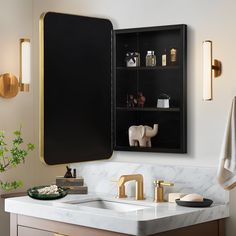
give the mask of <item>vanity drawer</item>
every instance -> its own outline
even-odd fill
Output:
[[[25,216],[21,215],[11,214],[11,236],[128,236],[127,234],[119,233],[93,228],[86,227],[48,220],[37,218]],[[222,219],[203,223],[189,226],[176,229],[160,233],[154,234],[151,236],[198,236],[202,235],[221,236],[225,236],[225,219]],[[59,232],[61,233],[54,233]]]
[[[38,218],[26,216],[23,215],[11,214],[11,229],[10,236],[129,236],[125,234],[108,231],[76,225],[69,224],[65,223]]]
[[[20,226],[18,226],[18,236],[33,236],[31,235],[36,236],[55,236],[57,235],[53,233],[48,231],[40,230],[32,228]]]

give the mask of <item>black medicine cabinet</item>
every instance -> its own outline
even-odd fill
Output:
[[[187,25],[176,25],[118,30],[113,30],[109,20],[49,12],[41,16],[40,24],[41,34],[41,111],[42,115],[41,134],[41,156],[47,164],[56,164],[105,159],[111,156],[113,150],[129,151],[186,153],[186,105],[187,101],[186,92],[186,61]],[[128,132],[129,127],[133,125],[145,125],[152,126],[158,123],[158,134],[151,139],[152,147],[130,147],[129,143]],[[140,65],[136,67],[127,67],[127,53],[138,52]],[[157,99],[165,93],[170,97],[168,109],[157,107]],[[146,67],[146,55],[149,50],[154,51],[156,58],[156,66]],[[142,104],[129,104],[129,95],[133,95],[135,100],[140,91],[146,99]],[[175,62],[171,61],[171,52],[174,48],[175,51]],[[166,54],[166,66],[162,65],[162,54]]]
[[[114,150],[129,151],[162,152],[182,153],[186,153],[186,106],[187,102],[186,91],[186,71],[187,53],[186,49],[187,37],[187,25],[171,25],[165,26],[142,28],[119,30],[115,30],[115,84],[114,88],[115,94],[115,139]],[[128,138],[128,128],[134,124],[139,125],[147,125],[153,127],[154,124],[158,124],[158,132],[156,136],[151,139],[152,147],[130,147]],[[124,59],[127,52],[138,52],[140,55],[140,65],[136,67],[128,67]],[[150,67],[146,66],[146,55],[149,50],[154,51],[156,58],[156,65]],[[161,107],[157,107],[157,100],[164,94],[170,96],[169,103],[169,107],[165,108]],[[135,99],[140,92],[145,98],[145,104],[132,104],[132,99],[130,102],[130,93]],[[175,56],[174,61],[171,61],[171,50],[174,50]],[[163,66],[162,55],[166,57]]]

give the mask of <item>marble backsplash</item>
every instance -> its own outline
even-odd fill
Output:
[[[189,193],[197,193],[202,195],[206,198],[212,199],[216,203],[227,203],[229,200],[229,193],[221,188],[218,184],[216,178],[217,169],[212,167],[190,167],[182,166],[162,165],[138,163],[115,162],[103,161],[97,161],[99,162],[77,163],[71,164],[71,167],[77,169],[77,176],[83,176],[89,192],[93,192],[106,194],[117,194],[117,184],[114,180],[118,180],[121,175],[128,174],[142,174],[144,178],[144,192],[146,197],[154,198],[154,188],[153,181],[156,179],[174,183],[174,187],[165,187],[165,197],[167,197],[168,193],[174,192]],[[126,192],[128,196],[135,196],[135,183],[133,182],[127,183]]]

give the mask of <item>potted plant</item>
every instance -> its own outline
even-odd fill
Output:
[[[5,135],[3,131],[0,131],[0,175],[1,177],[1,173],[8,171],[10,168],[18,166],[20,164],[25,162],[25,159],[28,154],[29,151],[33,151],[35,147],[33,143],[27,143],[26,148],[22,148],[22,144],[24,143],[22,136],[21,127],[18,131],[17,129],[13,134],[14,134],[14,139],[12,140],[12,144],[10,148],[8,148],[8,146],[5,141]],[[3,182],[0,177],[0,188],[4,190],[10,190],[15,189],[19,187],[22,187],[23,183],[19,180],[17,180],[10,182]]]

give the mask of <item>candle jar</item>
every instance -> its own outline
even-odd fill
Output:
[[[156,66],[156,56],[154,55],[154,51],[147,51],[146,60],[146,66],[149,67]]]
[[[170,53],[170,62],[172,65],[176,64],[177,60],[177,49],[175,48],[171,48]]]

